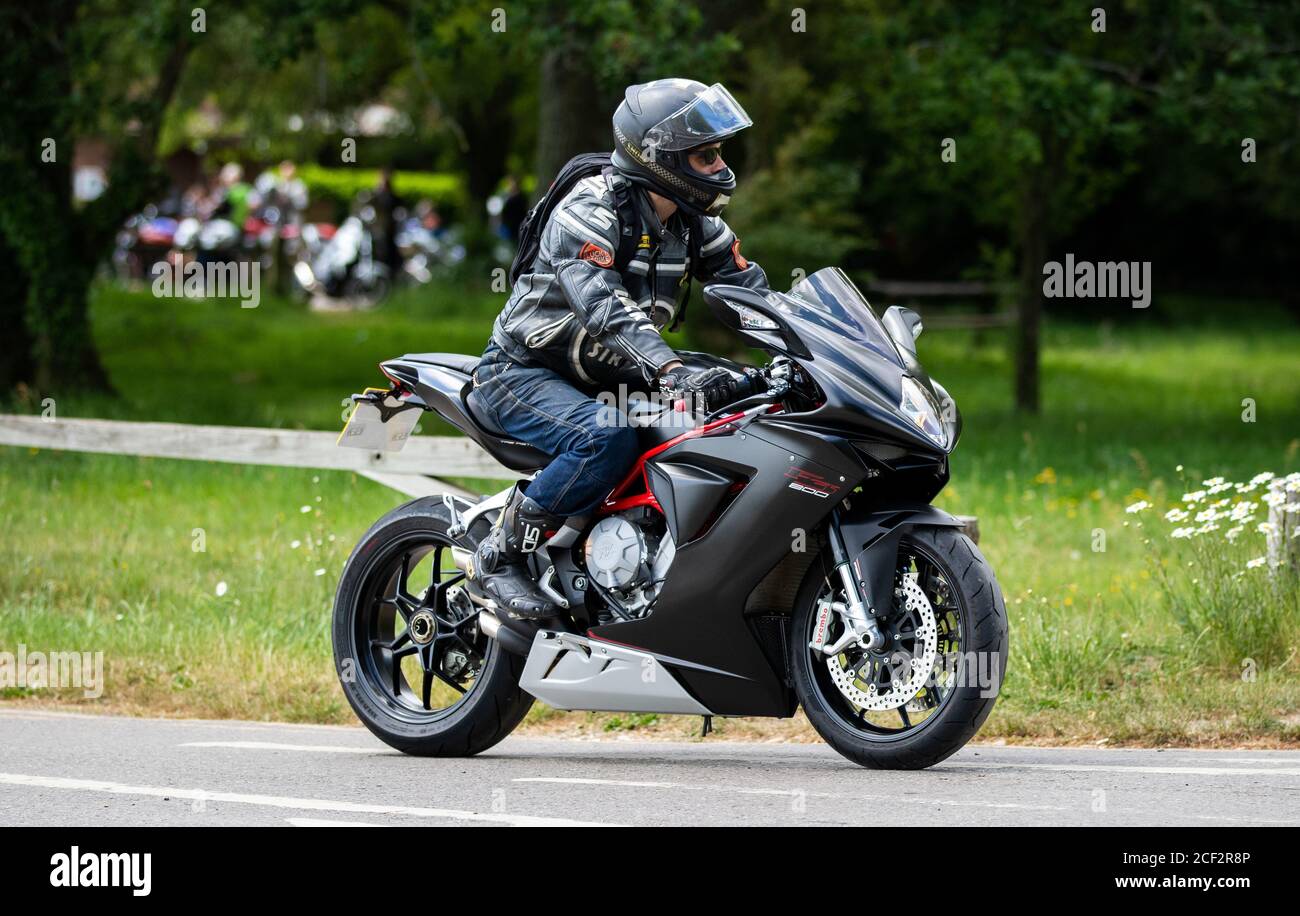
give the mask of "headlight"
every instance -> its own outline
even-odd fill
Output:
[[[899,407],[900,412],[910,420],[930,439],[942,448],[947,448],[948,437],[941,420],[939,408],[932,395],[915,379],[905,376],[902,380],[902,397]]]
[[[726,303],[735,311],[739,318],[741,327],[745,329],[774,330],[779,329],[779,325],[774,321],[761,313],[749,307],[731,302]]]

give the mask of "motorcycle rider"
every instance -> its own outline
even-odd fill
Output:
[[[470,407],[510,435],[554,456],[532,481],[517,484],[492,534],[481,543],[473,564],[475,577],[502,611],[521,617],[549,616],[556,610],[531,576],[526,559],[566,518],[591,514],[630,469],[638,454],[636,432],[615,409],[592,395],[621,385],[694,398],[713,409],[751,393],[724,368],[690,372],[659,333],[677,317],[690,277],[768,290],[764,270],[741,255],[739,241],[720,215],[737,183],[722,157],[722,143],[753,123],[721,83],[710,86],[687,79],[664,79],[628,87],[613,117],[613,171],[581,179],[553,211],[541,230],[539,254],[515,283],[475,374]],[[627,189],[636,203],[638,248],[625,270],[615,270],[621,227],[615,192]]]

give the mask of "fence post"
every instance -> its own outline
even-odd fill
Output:
[[[1295,508],[1298,503],[1290,502],[1284,479],[1271,480],[1269,487],[1269,529],[1266,535],[1267,561],[1270,572],[1278,575],[1286,566],[1292,573],[1300,569],[1299,555],[1300,541],[1295,532],[1300,531],[1300,512]]]

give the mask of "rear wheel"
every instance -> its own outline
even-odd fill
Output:
[[[524,660],[507,652],[477,629],[477,610],[462,590],[464,575],[452,564],[451,547],[457,542],[446,533],[453,520],[440,497],[428,497],[401,506],[376,523],[353,551],[338,587],[333,618],[333,639],[336,667],[346,697],[363,724],[389,745],[410,754],[434,756],[468,756],[489,748],[510,733],[530,708],[534,699],[517,686]]]
[[[877,619],[886,642],[878,652],[852,644],[831,658],[810,647],[821,609],[845,601],[837,580],[815,564],[800,590],[792,626],[791,665],[798,697],[813,727],[837,751],[862,766],[885,769],[920,769],[944,760],[967,743],[991,713],[1006,665],[1008,638],[1004,599],[990,567],[974,543],[957,529],[918,526],[900,541],[893,599],[888,613]],[[834,643],[845,627],[832,610],[826,646]]]

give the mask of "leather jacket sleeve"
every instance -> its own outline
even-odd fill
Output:
[[[770,289],[766,274],[758,264],[747,260],[740,254],[740,241],[725,221],[718,217],[706,216],[701,221],[703,235],[699,251],[700,259],[692,273],[701,281],[733,284],[764,292]]]
[[[543,234],[542,253],[554,267],[555,275],[569,306],[589,335],[601,344],[625,357],[637,366],[647,382],[653,381],[662,367],[676,358],[675,353],[662,338],[648,315],[638,308],[627,292],[614,263],[618,245],[618,217],[614,210],[593,196],[581,195],[571,199],[552,213]]]

